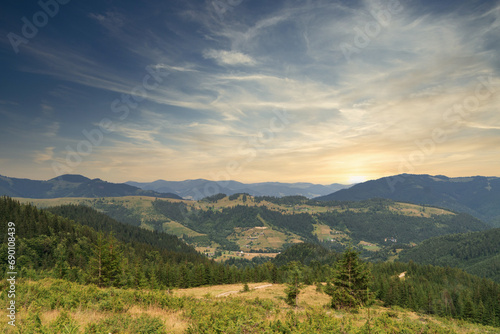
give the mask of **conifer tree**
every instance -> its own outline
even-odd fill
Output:
[[[96,245],[95,246],[91,258],[90,258],[87,272],[88,282],[93,283],[101,287],[117,285],[119,281],[118,279],[120,274],[120,252],[116,246],[116,242],[112,235],[105,237],[102,232],[99,231]]]
[[[56,278],[58,278],[62,279],[67,278],[68,273],[69,269],[69,265],[67,261],[67,252],[65,244],[65,240],[63,238],[63,241],[57,245],[56,249],[55,249],[54,253],[56,260],[55,271],[54,273]]]
[[[105,248],[103,234],[99,231],[98,236],[97,243],[93,249],[92,255],[89,261],[89,264],[87,272],[88,282],[93,283],[100,287],[102,287],[107,284],[104,273],[105,257]]]
[[[291,269],[289,275],[289,282],[285,291],[286,295],[286,299],[285,300],[288,305],[297,307],[298,296],[302,287],[301,280],[301,271],[297,262],[290,262]]]
[[[333,285],[328,285],[325,292],[332,297],[330,307],[337,309],[345,309],[355,308],[359,306],[367,304],[372,298],[369,291],[370,273],[366,266],[359,258],[359,254],[350,247],[342,254],[341,258],[337,263],[336,269],[334,273],[333,281]]]

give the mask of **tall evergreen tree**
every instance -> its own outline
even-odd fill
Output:
[[[104,236],[102,232],[98,233],[97,243],[90,258],[87,272],[88,282],[96,284],[100,287],[118,285],[120,272],[120,253],[115,240],[112,235]]]
[[[67,259],[67,250],[65,244],[66,243],[64,239],[63,239],[61,243],[58,244],[54,252],[56,262],[54,274],[56,278],[60,278],[62,279],[67,278],[68,273],[69,269],[69,265]]]
[[[302,274],[298,263],[294,261],[290,263],[289,281],[287,287],[285,291],[286,295],[286,299],[285,300],[288,305],[296,307],[298,302],[298,296],[302,287],[301,278]]]
[[[366,304],[371,300],[371,294],[369,290],[370,278],[370,272],[365,264],[359,258],[359,254],[350,247],[342,254],[340,259],[337,263],[333,278],[333,285],[328,285],[325,292],[332,297],[331,302],[331,307],[336,309],[353,308]]]

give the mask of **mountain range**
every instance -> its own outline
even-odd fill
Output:
[[[0,176],[0,195],[4,195],[12,197],[35,198],[50,198],[73,197],[103,197],[140,196],[148,196],[153,197],[182,199],[178,196],[171,193],[160,193],[149,190],[145,190],[126,184],[119,184],[107,182],[100,179],[92,179],[79,175],[71,175],[67,174],[46,181],[15,178]]]
[[[128,224],[178,235],[190,244],[213,251],[218,244],[224,250],[277,251],[299,241],[314,241],[335,249],[348,241],[365,250],[365,254],[379,256],[383,260],[399,247],[406,248],[400,254],[399,260],[459,267],[474,274],[499,280],[498,229],[488,229],[500,224],[500,178],[480,176],[453,178],[443,176],[403,174],[357,184],[351,187],[336,184],[325,186],[303,183],[292,184],[273,182],[246,184],[234,181],[218,182],[199,179],[176,182],[160,181],[149,183],[116,184],[78,175],[65,175],[46,181],[12,178],[0,176],[0,195],[28,198],[37,205],[52,205],[35,202],[56,198],[63,198],[92,207]],[[285,197],[290,194],[311,197],[330,188],[330,194],[312,199],[298,196]],[[177,201],[189,196],[206,199],[202,201]],[[234,193],[258,193],[261,198],[239,195]],[[156,201],[154,197],[178,199],[175,201]],[[489,226],[467,215],[468,214],[487,222]],[[207,196],[226,192],[229,196]],[[102,197],[114,197],[106,200]],[[452,210],[448,212],[440,208]]]
[[[479,176],[451,178],[443,175],[426,175],[400,174],[349,186],[340,184],[322,185],[310,183],[291,183],[269,182],[247,184],[235,181],[211,181],[203,179],[176,181],[159,180],[149,183],[128,182],[119,184],[107,182],[100,179],[92,179],[79,175],[64,175],[45,181],[23,179],[0,176],[0,194],[13,197],[36,198],[85,197],[89,198],[131,196],[145,196],[163,198],[187,199],[198,200],[215,194],[222,193],[230,196],[239,193],[246,193],[253,196],[270,196],[279,197],[299,195],[321,201],[360,201],[375,198],[383,198],[403,202],[439,207],[469,214],[486,222],[494,227],[500,227],[500,178]]]
[[[452,178],[441,175],[424,175],[402,174],[357,184],[347,189],[343,189],[328,195],[315,198],[316,200],[327,201],[333,200],[344,201],[358,201],[373,198],[382,198],[418,204],[437,206],[455,211],[468,213],[494,226],[500,226],[500,177],[493,177],[477,176]]]
[[[252,183],[248,184],[235,181],[212,181],[204,179],[195,179],[197,180],[171,181],[159,180],[149,183],[142,183],[130,181],[125,183],[145,190],[150,190],[165,193],[173,193],[185,199],[197,200],[220,193],[231,195],[238,193],[246,193],[253,196],[273,196],[278,197],[299,195],[310,198],[329,194],[336,191],[350,187],[350,185],[345,185],[336,183],[328,185],[324,185],[309,183],[286,183],[274,182]]]

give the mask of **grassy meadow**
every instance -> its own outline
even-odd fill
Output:
[[[7,324],[6,309],[2,308],[0,315],[3,319],[0,330],[4,333],[187,333],[385,333],[500,333],[500,329],[473,324],[458,320],[433,317],[397,308],[385,308],[378,302],[371,306],[354,312],[335,311],[325,307],[329,300],[329,296],[317,291],[316,286],[306,286],[301,291],[297,308],[289,306],[283,301],[285,285],[260,283],[249,284],[250,292],[242,292],[243,286],[238,284],[170,290],[146,290],[99,288],[93,285],[81,285],[62,280],[44,279],[39,281],[22,280],[18,283],[16,301],[17,308],[15,328]],[[3,283],[1,299],[4,304],[7,300],[5,283]]]

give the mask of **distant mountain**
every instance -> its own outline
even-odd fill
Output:
[[[424,264],[429,264],[441,266],[449,266],[461,268],[470,273],[475,275],[492,279],[500,283],[500,228],[483,231],[448,235],[431,238],[422,242],[421,244],[413,248],[403,251],[400,255],[399,260],[404,261],[412,261]]]
[[[454,178],[444,176],[402,174],[383,178],[358,184],[348,189],[343,189],[326,196],[315,198],[324,201],[334,200],[345,201],[356,201],[374,198],[383,198],[419,204],[423,204],[441,207],[460,212],[468,213],[487,222],[493,226],[500,226],[500,178],[479,176]]]
[[[35,198],[50,198],[73,197],[103,197],[140,196],[145,196],[165,198],[173,198],[180,199],[180,197],[171,193],[161,193],[153,191],[140,189],[140,188],[125,184],[110,183],[99,179],[90,179],[81,175],[71,175],[67,174],[47,181],[13,178],[0,176],[0,195],[4,195],[12,197]]]
[[[328,194],[351,186],[347,185],[337,184],[323,185],[308,183],[287,183],[273,182],[255,183],[247,184],[235,181],[213,181],[202,179],[195,180],[177,181],[171,181],[159,180],[149,183],[142,183],[130,181],[125,183],[145,190],[150,190],[167,193],[173,193],[186,199],[198,200],[208,196],[220,193],[231,195],[238,193],[246,193],[255,196],[274,196],[278,197],[299,195],[311,198]]]

